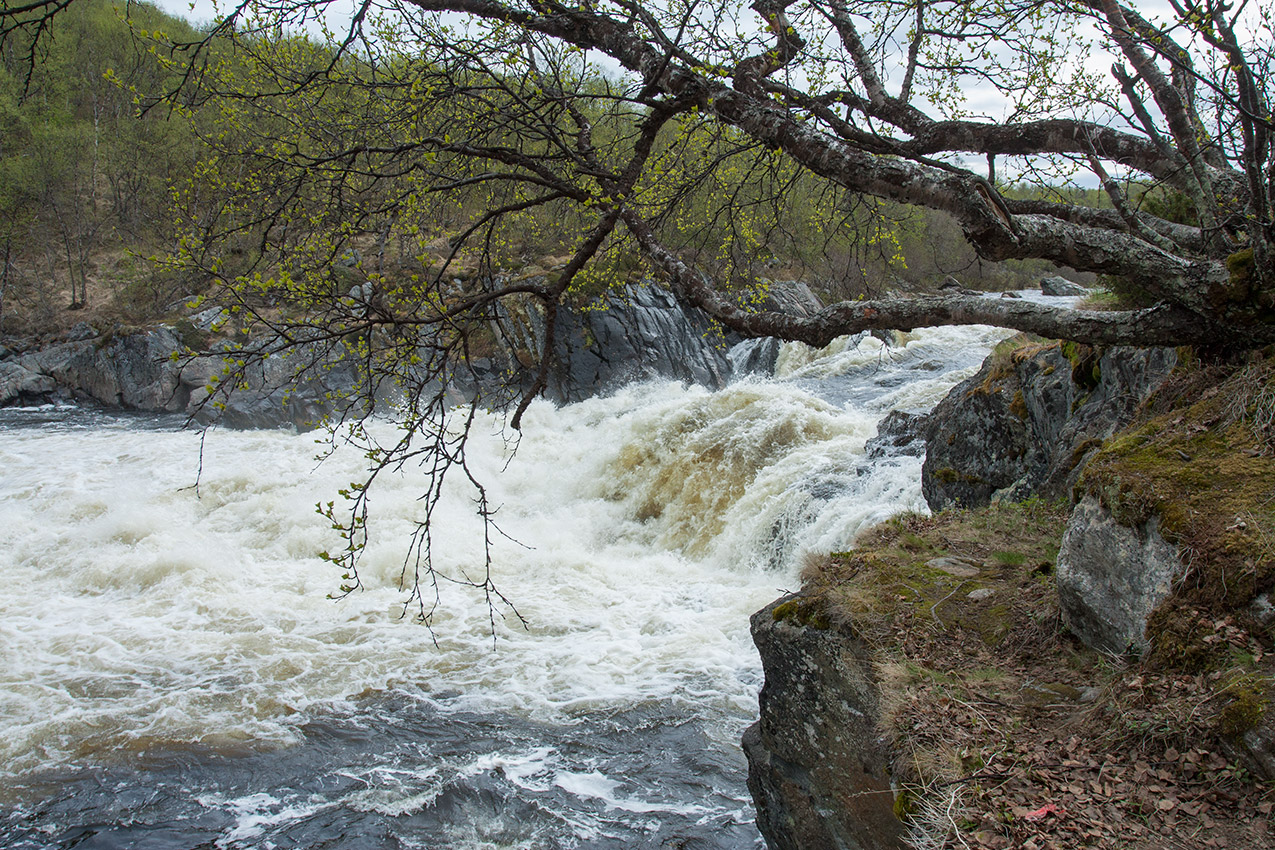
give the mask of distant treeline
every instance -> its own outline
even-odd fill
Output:
[[[371,143],[396,144],[409,129],[390,113],[377,114],[357,60],[336,61],[347,82],[328,89],[320,111],[286,99],[251,97],[254,87],[288,78],[290,62],[298,73],[333,60],[332,48],[298,36],[259,37],[260,49],[209,43],[198,60],[214,85],[182,87],[186,55],[172,45],[199,42],[205,33],[146,4],[118,5],[110,0],[81,0],[62,13],[31,59],[21,43],[11,40],[0,54],[0,335],[32,334],[69,323],[68,310],[89,307],[118,321],[139,322],[165,315],[208,287],[212,277],[275,274],[287,245],[323,244],[335,259],[356,257],[384,277],[425,267],[427,250],[469,229],[493,202],[478,183],[446,193],[413,191],[411,170],[394,180],[348,177],[336,193],[330,184],[288,183],[286,151],[313,150],[328,136],[364,133]],[[646,190],[668,210],[660,219],[668,241],[700,263],[741,277],[803,278],[831,298],[934,289],[950,274],[972,288],[1004,289],[1028,287],[1052,269],[1038,262],[985,263],[978,260],[950,218],[830,192],[766,149],[747,145],[726,131],[694,129],[660,140],[668,169],[694,190],[664,200],[655,185]],[[549,206],[509,218],[497,239],[482,240],[480,269],[515,271],[569,251],[583,223]],[[592,277],[632,278],[645,270],[633,247],[617,240]],[[440,96],[428,109],[437,127],[460,121],[473,105]],[[610,106],[595,130],[623,136],[638,116]],[[257,204],[296,185],[284,216],[256,216]],[[692,163],[710,163],[687,180]],[[620,84],[598,79],[599,92]],[[1100,192],[1085,201],[1105,205]]]

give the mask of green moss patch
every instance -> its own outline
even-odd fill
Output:
[[[823,630],[830,628],[831,624],[821,600],[814,598],[796,597],[778,605],[772,611],[772,616],[775,622],[790,622]]]
[[[1214,632],[1208,623],[1245,609],[1256,596],[1275,587],[1275,460],[1266,437],[1265,399],[1275,397],[1275,367],[1262,369],[1263,362],[1236,369],[1222,379],[1213,371],[1207,386],[1177,397],[1168,409],[1108,442],[1090,461],[1075,494],[1096,496],[1121,524],[1136,528],[1155,518],[1165,539],[1178,546],[1188,571],[1168,603],[1153,615],[1148,627],[1152,662],[1188,670],[1204,669],[1220,660],[1216,646],[1202,642]]]
[[[1091,391],[1097,387],[1101,378],[1100,360],[1102,352],[1092,346],[1071,342],[1062,342],[1060,346],[1061,353],[1072,365],[1072,382],[1084,390]]]
[[[1034,500],[1019,504],[999,504],[976,510],[947,510],[931,517],[905,513],[878,526],[860,538],[854,551],[834,554],[806,571],[806,588],[822,599],[831,618],[873,622],[882,625],[900,616],[971,632],[992,646],[1003,640],[1022,616],[1035,622],[1049,606],[1035,597],[1046,593],[1040,579],[1051,574],[1069,509],[1066,504]],[[932,565],[939,558],[955,558],[981,567],[974,577],[956,576]],[[1033,599],[1022,606],[1024,595]]]
[[[1269,690],[1272,685],[1270,679],[1258,676],[1245,675],[1228,685],[1224,693],[1227,698],[1218,715],[1218,729],[1224,736],[1233,737],[1241,735],[1260,724],[1269,708]]]

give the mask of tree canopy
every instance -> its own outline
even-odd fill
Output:
[[[622,242],[636,247],[678,295],[738,332],[822,343],[864,328],[983,322],[1087,342],[1148,344],[1230,341],[1242,348],[1272,342],[1275,272],[1272,258],[1271,13],[1255,4],[1171,0],[1155,18],[1115,2],[839,2],[670,3],[428,0],[293,3],[264,1],[230,6],[201,39],[163,45],[186,90],[221,99],[223,130],[213,139],[222,159],[266,182],[236,186],[254,199],[238,202],[236,233],[270,222],[260,246],[274,263],[291,250],[303,216],[339,254],[354,232],[436,227],[434,196],[465,197],[465,227],[448,235],[456,245],[515,241],[531,210],[558,226],[563,264],[551,281],[483,292],[484,305],[505,290],[531,295],[550,308]],[[779,237],[832,242],[843,227],[862,235],[874,208],[865,199],[941,210],[955,218],[969,243],[987,260],[1034,259],[1122,278],[1152,305],[1135,311],[1086,314],[964,297],[877,298],[835,304],[804,319],[749,308],[759,275],[747,264]],[[69,0],[6,4],[3,32],[32,44]],[[1028,181],[1055,188],[1079,171],[1105,190],[1108,202],[1096,207],[1060,194],[1014,195],[1006,187]],[[442,311],[453,318],[477,307],[466,300]],[[208,248],[229,229],[201,234]],[[422,321],[420,311],[384,319]]]
[[[268,334],[240,361],[303,348],[315,369],[336,349],[366,366],[355,410],[365,416],[392,385],[396,417],[407,426],[401,444],[370,449],[377,464],[428,456],[440,476],[463,459],[445,415],[471,361],[491,344],[492,327],[514,312],[536,311],[545,328],[539,351],[524,352],[532,379],[514,389],[515,419],[544,387],[560,306],[638,274],[649,274],[736,333],[823,344],[865,329],[980,323],[1094,344],[1201,345],[1244,350],[1275,343],[1275,152],[1272,148],[1272,12],[1253,2],[1168,0],[1155,16],[1112,0],[757,0],[753,3],[517,0],[255,0],[234,5],[198,32],[177,36],[135,25],[162,69],[158,86],[131,85],[141,111],[188,117],[206,155],[172,190],[173,264],[217,282],[221,300]],[[1119,279],[1140,306],[1098,313],[964,294],[898,294],[860,280],[856,255],[895,252],[900,212],[910,207],[949,215],[980,258],[1036,261]],[[832,304],[811,316],[771,309],[765,295],[771,260],[781,248],[816,265]],[[25,0],[0,10],[0,34],[10,52],[40,62],[55,21],[75,0]]]

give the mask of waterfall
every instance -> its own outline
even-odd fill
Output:
[[[305,846],[343,834],[351,847],[639,847],[692,838],[705,848],[757,844],[737,736],[754,715],[761,670],[748,635],[747,617],[797,581],[804,553],[846,548],[860,528],[902,509],[921,510],[918,457],[865,461],[864,444],[890,409],[926,410],[973,369],[1003,332],[970,328],[920,331],[886,345],[870,337],[817,352],[786,345],[778,354],[778,378],[745,377],[716,392],[666,381],[639,383],[572,405],[533,404],[516,444],[494,414],[480,417],[469,448],[471,465],[497,507],[494,579],[517,613],[458,585],[442,583],[433,630],[412,622],[400,581],[412,529],[423,514],[420,471],[408,468],[380,480],[371,494],[370,540],[359,570],[365,589],[334,601],[340,573],[317,554],[340,543],[314,507],[363,474],[364,456],[345,448],[318,465],[313,435],[215,430],[202,437],[152,422],[49,409],[3,412],[0,421],[0,527],[6,529],[0,604],[4,688],[0,690],[1,844],[8,847],[67,847],[94,834],[119,847],[146,837],[149,846]],[[451,574],[481,570],[483,530],[468,489],[457,480],[434,518],[435,561]]]

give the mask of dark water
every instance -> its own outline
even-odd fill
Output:
[[[434,703],[396,698],[308,724],[301,744],[271,751],[234,754],[192,748],[132,752],[110,764],[38,775],[9,786],[7,811],[0,827],[0,846],[17,850],[51,848],[176,850],[180,848],[475,848],[744,848],[761,846],[743,779],[747,769],[738,750],[715,743],[702,721],[673,706],[654,706],[586,717],[570,725],[537,724],[513,717],[447,710]],[[40,802],[13,805],[14,798]]]

